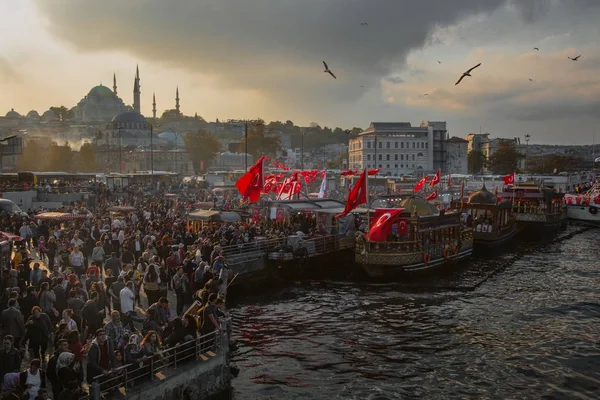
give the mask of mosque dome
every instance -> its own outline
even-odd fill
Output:
[[[89,91],[88,96],[88,97],[101,98],[113,97],[114,95],[113,91],[107,87],[101,84],[99,85],[94,87]]]
[[[19,118],[22,116],[17,112],[13,110],[15,109],[11,109],[6,115],[7,118]]]
[[[178,134],[172,131],[166,131],[159,134],[158,138],[165,140],[166,142],[170,144],[174,144],[178,146],[184,146],[184,140],[183,138],[185,135]]]
[[[57,115],[56,114],[53,110],[49,109],[42,114],[41,118],[45,121],[52,121],[58,119]]]
[[[135,111],[128,111],[119,114],[112,119],[111,123],[112,129],[148,129],[148,124],[147,119],[139,113]]]
[[[412,196],[406,198],[399,203],[399,208],[404,208],[408,212],[413,213],[416,207],[416,212],[418,216],[426,216],[437,215],[440,213],[436,206],[423,199]]]
[[[31,119],[39,119],[40,117],[39,113],[37,111],[33,110],[32,110],[27,113],[26,118]]]
[[[469,197],[468,202],[470,204],[477,204],[494,205],[497,203],[497,199],[495,195],[487,190],[484,184],[480,190],[475,192]]]

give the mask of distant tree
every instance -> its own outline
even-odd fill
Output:
[[[547,154],[549,155],[544,155],[528,156],[526,159],[526,170],[531,173],[538,174],[551,174],[555,170],[558,172],[574,172],[587,168],[584,158],[579,156],[567,155]]]
[[[63,121],[69,121],[73,119],[75,115],[73,111],[68,109],[64,106],[57,106],[59,107],[53,106],[55,107],[50,107],[50,110],[53,111],[57,119]]]
[[[344,152],[337,157],[333,160],[327,161],[327,168],[330,169],[340,169],[344,161],[345,163],[346,157],[346,153]]]
[[[510,142],[501,142],[498,148],[488,161],[489,168],[493,174],[508,174],[512,172],[517,171],[520,160],[524,158],[525,156],[517,151],[514,143]]]
[[[96,153],[95,147],[90,143],[85,143],[80,147],[77,163],[77,172],[97,172],[98,168]]]
[[[41,171],[45,170],[45,164],[46,158],[44,157],[44,153],[39,144],[37,140],[29,140],[25,142],[25,144],[22,153],[17,160],[16,165],[16,169],[22,171]]]
[[[468,160],[468,169],[469,173],[473,174],[477,174],[482,172],[485,166],[486,162],[486,158],[483,152],[478,150],[474,150],[469,152],[467,162]]]
[[[216,154],[221,149],[221,145],[214,135],[204,129],[200,129],[197,133],[189,133],[184,136],[184,144],[192,160],[195,170],[200,172],[201,161],[203,161],[205,170],[208,166],[209,162],[213,160]]]
[[[274,156],[280,149],[280,140],[279,136],[265,136],[265,128],[264,121],[260,120],[257,120],[252,122],[248,122],[248,153],[252,155],[256,159],[263,155]],[[239,152],[244,152],[246,147],[245,144],[245,137],[243,137],[239,148]]]
[[[75,166],[73,164],[73,152],[68,142],[66,142],[62,145],[58,145],[56,142],[52,142],[48,149],[47,155],[46,157],[48,161],[46,168],[49,171],[72,172],[75,170]]]
[[[175,109],[171,109],[169,110],[165,110],[161,116],[160,119],[160,123],[164,124],[167,123],[181,120],[183,116],[182,115],[182,114]]]

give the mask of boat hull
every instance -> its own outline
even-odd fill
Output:
[[[359,264],[369,277],[374,278],[392,278],[414,273],[421,273],[436,270],[445,270],[460,261],[472,255],[473,251],[473,244],[472,239],[463,244],[456,254],[452,254],[445,258],[441,251],[433,255],[429,262],[425,262],[424,255],[422,252],[393,254],[372,252],[370,253],[362,252],[356,254],[355,260]]]
[[[587,206],[579,205],[567,205],[567,215],[569,220],[576,221],[580,223],[591,224],[596,225],[600,225],[600,205],[591,205]],[[595,208],[595,212],[591,211]]]
[[[510,244],[514,241],[517,235],[517,228],[515,224],[513,228],[501,234],[496,236],[488,235],[489,234],[474,232],[474,252],[478,253],[483,250],[487,251],[492,250],[498,249]]]
[[[567,212],[565,211],[558,217],[553,218],[545,214],[517,214],[516,216],[518,232],[521,235],[533,235],[542,236],[553,233],[566,227],[567,223]]]

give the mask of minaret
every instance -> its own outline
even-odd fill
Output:
[[[113,73],[113,91],[115,95],[116,97],[117,95],[117,88],[116,77],[116,73]]]
[[[155,93],[153,93],[153,104],[152,102],[153,107],[152,112],[153,110],[153,118],[156,119],[156,111],[157,113],[156,106]]]
[[[136,112],[141,113],[140,108],[140,85],[139,80],[140,82],[139,73],[139,67],[136,66],[136,76],[134,80],[134,88],[133,92],[134,96],[133,101],[133,107]]]
[[[180,108],[179,99],[180,101],[178,88],[177,86],[176,93],[176,110],[178,115],[180,115]]]

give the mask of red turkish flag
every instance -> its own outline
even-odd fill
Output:
[[[507,185],[514,184],[515,180],[515,174],[514,172],[508,175],[504,176],[503,175],[503,180],[505,185]]]
[[[432,187],[440,183],[440,169],[438,169],[436,173],[432,179],[429,184],[430,187]]]
[[[373,223],[370,228],[367,237],[368,240],[373,241],[385,241],[392,230],[392,226],[395,220],[405,209],[376,209],[373,219]]]
[[[276,221],[279,222],[283,222],[285,219],[285,212],[283,208],[277,208],[276,213]]]
[[[368,175],[371,176],[377,175],[377,173],[381,170],[379,169],[372,169],[368,171]]]
[[[438,196],[438,191],[436,190],[430,194],[427,198],[428,201],[436,199]]]
[[[426,176],[420,180],[416,185],[414,188],[414,192],[416,193],[420,191],[424,186],[427,182],[429,178]]]
[[[408,235],[408,219],[399,219],[397,223],[397,231],[399,235]]]
[[[363,204],[367,202],[367,170],[365,169],[361,174],[358,179],[356,183],[350,192],[348,196],[347,202],[344,211],[340,214],[336,215],[335,218],[339,218],[344,216],[354,209],[358,207],[358,205]]]
[[[248,199],[251,202],[257,202],[260,198],[260,194],[263,190],[264,182],[263,167],[264,155],[240,178],[235,185],[238,189],[244,200]]]

